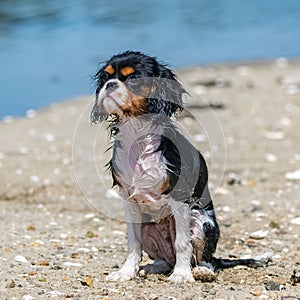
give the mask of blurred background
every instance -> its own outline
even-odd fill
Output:
[[[256,60],[267,60],[279,57],[295,58],[300,57],[300,1],[294,0],[174,0],[130,0],[122,1],[100,0],[47,0],[0,0],[0,96],[1,102],[0,119],[6,116],[24,116],[29,109],[38,109],[63,100],[93,92],[93,83],[91,77],[96,71],[99,63],[108,59],[111,55],[128,49],[140,50],[157,57],[174,68],[194,65]]]

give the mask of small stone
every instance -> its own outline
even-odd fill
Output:
[[[198,134],[194,136],[195,141],[198,142],[202,142],[206,141],[206,136],[202,134]]]
[[[69,262],[64,262],[64,265],[68,267],[83,267],[83,264],[79,263]]]
[[[279,291],[280,289],[280,284],[278,282],[272,281],[268,281],[264,283],[266,290],[271,291]]]
[[[15,281],[11,280],[6,286],[6,288],[15,288],[16,286],[16,285]]]
[[[290,119],[286,117],[282,117],[280,120],[280,124],[284,126],[288,126],[287,127],[291,125],[291,120]]]
[[[38,261],[37,264],[39,266],[49,266],[49,262],[47,261]]]
[[[296,225],[300,225],[300,217],[298,217],[293,219],[289,222],[292,224]]]
[[[22,263],[28,263],[28,261],[24,256],[18,255],[15,257],[15,261]]]
[[[37,272],[35,271],[30,271],[27,273],[30,277],[31,276],[37,275]]]
[[[263,230],[260,230],[256,231],[250,234],[250,238],[257,239],[262,239],[266,237],[268,235],[269,231]]]
[[[61,233],[60,236],[61,239],[67,239],[68,235],[64,233]]]
[[[85,215],[84,218],[89,219],[93,219],[95,216],[95,214],[91,213],[89,213]]]
[[[40,181],[40,178],[36,175],[32,175],[30,178],[31,181],[36,183]]]
[[[271,221],[269,225],[270,228],[275,229],[280,229],[280,225],[276,222],[275,221]]]
[[[19,150],[21,154],[27,154],[29,151],[28,147],[23,146],[23,148],[22,146]]]
[[[288,94],[293,95],[297,94],[299,91],[299,89],[297,85],[291,84],[292,85],[288,85],[287,90]]]
[[[91,231],[87,231],[86,236],[86,237],[90,238],[94,238],[99,236],[95,233]]]
[[[223,212],[229,212],[231,210],[229,206],[224,206],[222,209]]]
[[[17,175],[22,175],[23,171],[22,169],[16,169],[16,171],[15,171]]]
[[[51,142],[55,141],[55,135],[50,133],[46,133],[48,134],[45,134],[45,139],[47,142]]]
[[[25,300],[34,300],[34,297],[30,295],[24,295],[22,299]]]
[[[40,283],[41,282],[46,282],[46,278],[44,277],[42,277],[38,279]]]
[[[87,286],[92,287],[93,285],[93,278],[90,276],[86,276],[84,279],[80,280],[80,281],[83,286]]]
[[[215,289],[213,287],[211,290],[210,288],[209,294],[212,295],[216,295],[217,293]]]
[[[285,174],[285,178],[291,180],[300,180],[300,170],[297,170],[293,172],[288,172]]]
[[[266,160],[269,162],[273,162],[277,161],[277,158],[274,154],[270,153],[266,155]]]
[[[266,138],[272,140],[282,140],[285,136],[284,132],[280,131],[266,131],[261,135]]]

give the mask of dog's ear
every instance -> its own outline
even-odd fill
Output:
[[[176,75],[167,67],[165,65],[159,64],[155,78],[153,78],[153,87],[151,96],[148,102],[148,112],[153,113],[157,113],[162,114],[167,116],[171,116],[177,111],[181,111],[183,108],[183,101],[182,99],[183,95],[186,91],[179,82]]]

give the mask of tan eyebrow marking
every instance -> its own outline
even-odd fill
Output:
[[[135,69],[133,67],[127,66],[129,67],[125,67],[121,69],[121,73],[123,76],[127,76],[135,72]]]
[[[108,65],[105,69],[104,71],[108,73],[110,75],[114,74],[115,73],[115,69],[110,65]]]

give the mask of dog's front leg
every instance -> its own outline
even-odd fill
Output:
[[[138,204],[125,200],[125,218],[127,223],[128,243],[128,256],[124,264],[120,270],[112,273],[106,277],[106,280],[115,281],[126,281],[134,278],[139,270],[139,265],[141,258],[141,223],[142,221],[140,208],[139,208]]]
[[[192,252],[192,247],[190,233],[190,209],[188,205],[178,201],[172,200],[171,205],[173,214],[175,219],[176,227],[175,252],[176,250],[176,262],[173,273],[170,277],[170,280],[176,283],[193,282],[194,280],[191,270],[191,265],[190,267]]]

